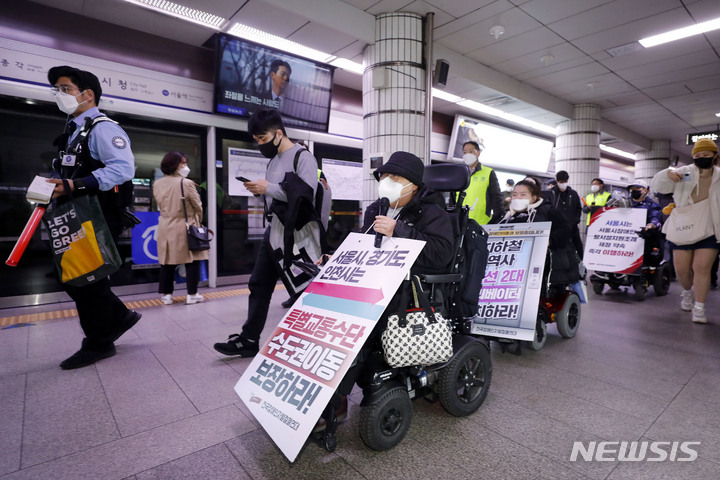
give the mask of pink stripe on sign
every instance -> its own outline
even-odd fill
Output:
[[[384,298],[382,289],[375,289],[362,287],[315,282],[313,282],[306,288],[305,292],[317,294],[332,297],[352,300],[366,303],[375,304]]]

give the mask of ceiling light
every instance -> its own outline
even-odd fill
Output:
[[[337,57],[329,54],[303,45],[285,38],[274,35],[268,33],[240,23],[235,23],[227,33],[259,43],[310,59],[326,63],[336,59]]]
[[[499,37],[505,33],[505,28],[501,25],[496,25],[491,28],[489,32],[495,39],[495,40],[499,39]]]
[[[460,97],[436,88],[432,88],[432,96],[449,102],[457,103],[465,99]]]
[[[623,151],[615,148],[600,144],[599,146],[601,150],[618,156],[634,160],[637,158],[635,154]]]
[[[162,0],[124,0],[124,1],[150,9],[158,12],[208,27],[218,30],[221,30],[227,22],[225,18],[168,1]]]
[[[719,112],[715,114],[715,116],[720,117],[720,112]]]
[[[545,66],[547,67],[555,58],[553,55],[548,54],[541,57],[540,60],[544,65]]]
[[[638,41],[643,47],[647,48],[669,42],[695,35],[718,29],[720,29],[720,18],[715,19],[667,32],[642,39]]]
[[[339,68],[361,75],[364,73],[364,65],[352,61],[344,58],[338,58],[330,62],[330,64]]]

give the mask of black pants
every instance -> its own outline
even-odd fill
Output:
[[[128,309],[118,297],[111,291],[109,276],[89,285],[81,287],[75,287],[63,284],[64,289],[75,302],[81,326],[86,338],[83,342],[83,348],[90,350],[103,350],[109,348],[113,343],[112,339],[114,331],[129,313]]]
[[[259,249],[254,268],[249,281],[248,317],[242,329],[242,336],[252,340],[259,340],[261,334],[266,322],[270,302],[277,282],[280,278],[275,262],[272,257],[272,248],[269,241],[270,226],[265,232]]]
[[[579,229],[576,225],[572,230],[572,242],[575,249],[581,260],[584,254],[584,248],[580,234]]]
[[[159,277],[159,286],[158,293],[165,295],[166,294],[172,294],[174,290],[174,274],[176,265],[161,265]],[[193,295],[197,293],[199,279],[200,265],[200,261],[190,262],[185,264],[186,272],[186,279],[187,293]]]

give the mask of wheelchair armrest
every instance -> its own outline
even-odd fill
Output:
[[[457,273],[453,274],[422,274],[418,275],[420,279],[424,282],[429,284],[444,283],[459,283],[463,277],[461,273]]]

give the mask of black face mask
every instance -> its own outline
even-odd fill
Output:
[[[276,132],[272,139],[268,142],[259,145],[259,150],[262,155],[267,158],[271,159],[278,154],[279,144],[275,146],[274,141],[277,135]]]
[[[642,191],[638,190],[633,190],[630,192],[631,194],[632,199],[637,200],[642,196]]]
[[[712,167],[713,163],[714,157],[702,157],[700,158],[695,158],[693,161],[696,166],[701,169],[708,169]]]

